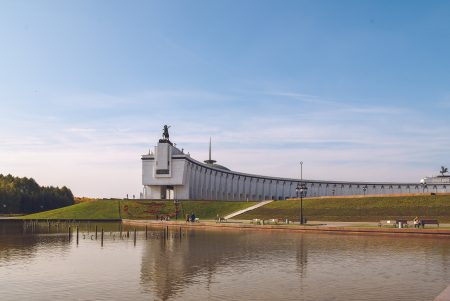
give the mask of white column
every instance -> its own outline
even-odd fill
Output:
[[[200,180],[199,178],[200,185],[199,188],[200,188],[199,197],[199,199],[204,199],[204,168],[201,167],[199,171]]]
[[[196,199],[200,199],[201,193],[201,179],[200,168],[197,164],[195,170],[195,172],[195,191]]]

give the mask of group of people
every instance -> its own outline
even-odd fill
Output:
[[[194,222],[196,221],[196,217],[194,213],[192,211],[191,215],[187,214],[186,215],[186,222]]]
[[[160,215],[162,216],[156,215],[156,220],[165,221],[170,221],[170,216],[168,216]]]
[[[420,228],[421,224],[422,226],[422,222],[421,219],[417,216],[416,216],[413,221],[415,229],[416,228]]]

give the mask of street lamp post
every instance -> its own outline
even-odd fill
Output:
[[[297,199],[300,195],[300,224],[302,225],[304,224],[303,211],[303,197],[305,197],[307,193],[307,189],[308,189],[306,185],[303,181],[302,174],[302,169],[303,161],[300,162],[301,168],[301,182],[297,185],[296,189],[297,195]]]
[[[301,182],[302,180],[302,171],[303,161],[300,162],[301,170]]]
[[[300,224],[304,224],[303,209],[303,198],[307,195],[307,191],[308,189],[305,183],[303,182],[298,183],[298,184],[296,188],[297,198],[301,197],[300,198]]]
[[[179,209],[180,201],[176,199],[174,200],[175,210],[175,218],[177,221],[179,213]]]

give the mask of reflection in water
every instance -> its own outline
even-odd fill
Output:
[[[62,253],[66,252],[69,247],[66,241],[65,243],[61,233],[55,233],[38,236],[31,232],[31,230],[27,231],[22,227],[22,223],[1,221],[0,224],[0,266],[10,261],[13,261],[19,258],[30,261],[36,254],[40,248],[47,248],[56,249]]]
[[[154,292],[160,300],[183,299],[193,293],[192,297],[214,299],[280,299],[327,300],[331,296],[336,300],[360,300],[363,294],[365,300],[380,300],[380,295],[395,296],[399,300],[419,300],[433,296],[446,286],[450,279],[447,266],[450,245],[447,239],[431,239],[403,238],[379,236],[363,236],[246,232],[215,232],[198,230],[188,232],[188,236],[182,239],[152,241],[146,244],[143,252],[141,270],[141,282],[145,292]],[[418,283],[420,287],[405,289],[413,283]],[[431,284],[440,289],[431,289]]]
[[[168,240],[162,240],[152,241],[147,244],[142,258],[141,277],[143,285],[150,286],[144,290],[148,291],[155,291],[162,300],[167,300],[181,290],[196,281],[199,276],[206,277],[206,289],[210,287],[213,275],[218,269],[231,265],[244,265],[250,254],[253,250],[249,250],[248,238],[248,233],[242,232],[224,232],[219,235],[212,235],[208,232],[196,231],[188,231],[186,236],[181,239],[177,238]]]
[[[105,243],[103,248],[98,240],[91,239],[95,224],[80,224],[80,244],[76,245],[74,237],[69,243],[66,227],[48,229],[44,224],[33,233],[29,231],[24,234],[21,224],[0,222],[0,291],[9,293],[2,295],[2,300],[20,300],[24,299],[43,300],[53,299],[102,300],[344,300],[431,300],[450,283],[449,257],[450,243],[449,239],[380,236],[313,234],[227,230],[220,231],[186,230],[181,238],[173,232],[164,240],[161,229],[151,229],[147,241],[143,231],[139,232],[136,246],[131,233],[129,239],[125,234],[132,228],[122,227],[116,223],[97,225],[105,230]],[[124,236],[120,240],[121,229]]]
[[[301,279],[306,276],[306,270],[308,259],[307,247],[305,246],[304,235],[300,236],[299,243],[296,249],[297,266],[297,270]]]

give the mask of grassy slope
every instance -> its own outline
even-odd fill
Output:
[[[48,211],[33,214],[22,217],[24,219],[119,219],[118,206],[118,200],[100,200],[98,201],[90,202],[86,202],[65,207]]]
[[[175,216],[175,206],[173,201],[151,201],[129,200],[96,200],[98,201],[86,202],[66,207],[44,212],[28,215],[20,218],[29,219],[118,219],[121,217],[127,219],[156,219],[157,216],[169,216],[173,219]],[[225,215],[253,205],[256,202],[230,202],[208,201],[181,201],[179,218],[184,219],[185,214],[189,214],[193,212],[201,219],[215,219],[217,214],[222,217]],[[119,202],[120,204],[120,215],[119,212]]]
[[[215,219],[218,214],[221,218],[225,215],[245,208],[257,204],[254,202],[231,202],[209,201],[182,201],[179,207],[180,211],[179,218],[184,219],[184,216],[193,212],[201,219]],[[161,216],[161,215],[168,216],[175,219],[175,212],[176,210],[173,201],[122,201],[122,217],[132,219],[156,219],[156,215]]]
[[[441,222],[450,222],[450,196],[413,196],[409,197],[373,197],[349,199],[344,198],[342,199],[335,198],[323,199],[307,199],[303,201],[303,210],[305,218],[309,220],[348,221],[375,221],[399,218],[413,219],[417,215],[423,218],[437,219]],[[278,218],[288,218],[291,220],[299,220],[300,200],[289,200],[287,201],[276,201],[264,206],[238,216],[236,218],[242,219],[265,218],[263,219]]]

